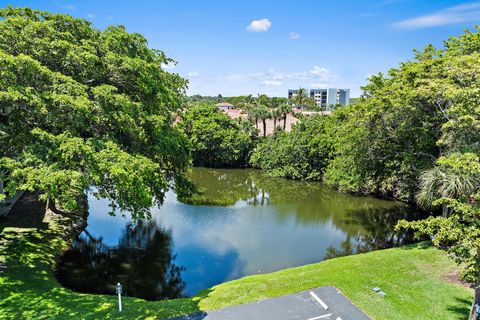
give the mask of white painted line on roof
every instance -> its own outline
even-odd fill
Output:
[[[329,308],[326,303],[321,300],[313,291],[310,291],[309,293],[315,301],[316,300],[325,310],[329,310],[327,309]]]
[[[313,320],[325,318],[329,317],[333,314],[328,314],[320,316],[307,319],[308,320]]]
[[[336,320],[342,320],[342,318],[341,317],[337,317]]]

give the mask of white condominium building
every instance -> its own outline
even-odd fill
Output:
[[[306,90],[305,88],[305,93],[315,100],[316,105],[327,108],[325,109],[330,111],[332,105],[340,104],[345,106],[349,104],[350,93],[349,89],[326,88],[324,89],[312,89]],[[298,93],[298,89],[296,90],[288,90],[288,98],[291,99],[295,97]]]

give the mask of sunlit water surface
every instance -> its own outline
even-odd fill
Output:
[[[89,197],[88,227],[73,243],[71,248],[64,255],[57,269],[57,278],[67,287],[82,292],[115,294],[115,283],[122,282],[126,295],[152,300],[169,299],[192,295],[211,286],[248,275],[271,272],[285,268],[304,265],[335,257],[399,245],[411,241],[411,236],[393,231],[393,227],[398,219],[411,217],[413,209],[399,203],[381,200],[370,197],[356,197],[335,192],[316,182],[303,182],[269,178],[259,171],[247,169],[215,170],[195,167],[189,175],[203,195],[190,201],[206,203],[221,203],[225,206],[191,205],[179,202],[173,192],[168,193],[162,206],[153,208],[152,220],[134,223],[127,217],[109,215],[108,200]]]

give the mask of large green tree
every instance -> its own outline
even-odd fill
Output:
[[[180,76],[163,71],[161,65],[171,61],[162,51],[150,49],[143,35],[126,33],[124,26],[111,26],[102,31],[93,28],[90,22],[69,16],[22,8],[10,8],[0,9],[0,168],[9,193],[18,190],[39,190],[50,205],[60,204],[67,209],[76,209],[76,198],[92,185],[100,196],[112,199],[114,204],[142,216],[155,201],[162,201],[166,190],[176,181],[182,181],[183,173],[191,161],[186,137],[173,126],[173,114],[181,105],[187,83]]]
[[[398,68],[389,70],[388,74],[372,76],[369,83],[364,87],[364,97],[358,100],[355,105],[349,106],[339,127],[335,158],[330,164],[325,175],[325,182],[344,191],[373,193],[414,202],[418,187],[419,178],[425,170],[431,169],[439,156],[454,152],[479,152],[479,143],[477,139],[480,130],[478,125],[480,84],[478,76],[480,69],[479,32],[468,32],[460,37],[453,37],[446,41],[443,49],[437,49],[430,45],[422,51],[417,51],[414,60],[400,64]]]
[[[440,50],[430,45],[422,51],[417,51],[415,59],[390,70],[386,76],[380,74],[371,78],[364,95],[356,104],[342,111],[345,116],[337,131],[338,140],[335,145],[336,157],[329,165],[325,174],[326,182],[343,190],[358,192],[369,192],[414,201],[427,208],[444,207],[444,215],[440,216],[434,210],[430,218],[414,222],[402,222],[399,227],[415,229],[419,234],[430,235],[434,243],[447,247],[452,256],[463,267],[462,278],[476,287],[476,300],[479,301],[480,267],[480,212],[479,208],[480,176],[480,34],[478,28],[459,37],[450,37]]]
[[[325,169],[333,154],[333,143],[334,141],[332,137],[334,118],[318,115],[319,116],[306,117],[293,127],[292,132],[277,131],[273,137],[263,140],[255,149],[251,157],[250,162],[253,166],[262,169],[272,176],[293,179],[301,179],[320,180]]]
[[[442,155],[436,162],[434,167],[422,174],[420,188],[417,198],[422,206],[441,206],[447,209],[444,215],[440,217],[433,216],[427,219],[412,223],[403,222],[399,227],[407,227],[417,230],[418,234],[429,234],[435,243],[447,247],[451,255],[462,267],[461,277],[475,288],[475,301],[480,307],[480,136],[480,33],[478,29],[473,32],[469,31],[459,37],[452,37],[447,40],[443,49],[439,50],[429,47],[419,55],[423,61],[429,61],[434,71],[434,77],[424,80],[427,92],[432,91],[431,95],[442,115],[442,124],[437,144],[440,148]],[[470,319],[474,319],[473,306]]]
[[[181,115],[181,120],[178,127],[189,137],[192,147],[193,162],[195,166],[218,167],[243,167],[247,165],[250,154],[254,146],[254,141],[257,133],[253,131],[249,122],[244,121],[240,124],[212,105],[196,105],[186,109]]]
[[[439,191],[433,192],[432,196],[422,196],[422,204],[430,206],[440,205],[448,209],[450,214],[441,216],[431,216],[424,220],[409,222],[402,220],[396,228],[409,228],[415,230],[418,236],[431,235],[434,244],[445,247],[458,264],[462,266],[461,279],[470,284],[475,288],[475,302],[480,304],[480,164],[478,154],[470,153],[457,154],[439,158],[436,164],[435,170],[440,172],[427,179],[432,183],[421,185],[427,190],[421,190],[420,194],[432,192],[432,186],[438,186]],[[446,183],[444,176],[449,177],[452,181]],[[473,307],[471,316],[473,320]]]

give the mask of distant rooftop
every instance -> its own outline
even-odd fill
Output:
[[[235,106],[227,102],[219,102],[221,103],[217,103],[216,106],[219,107],[224,107],[231,108]]]

